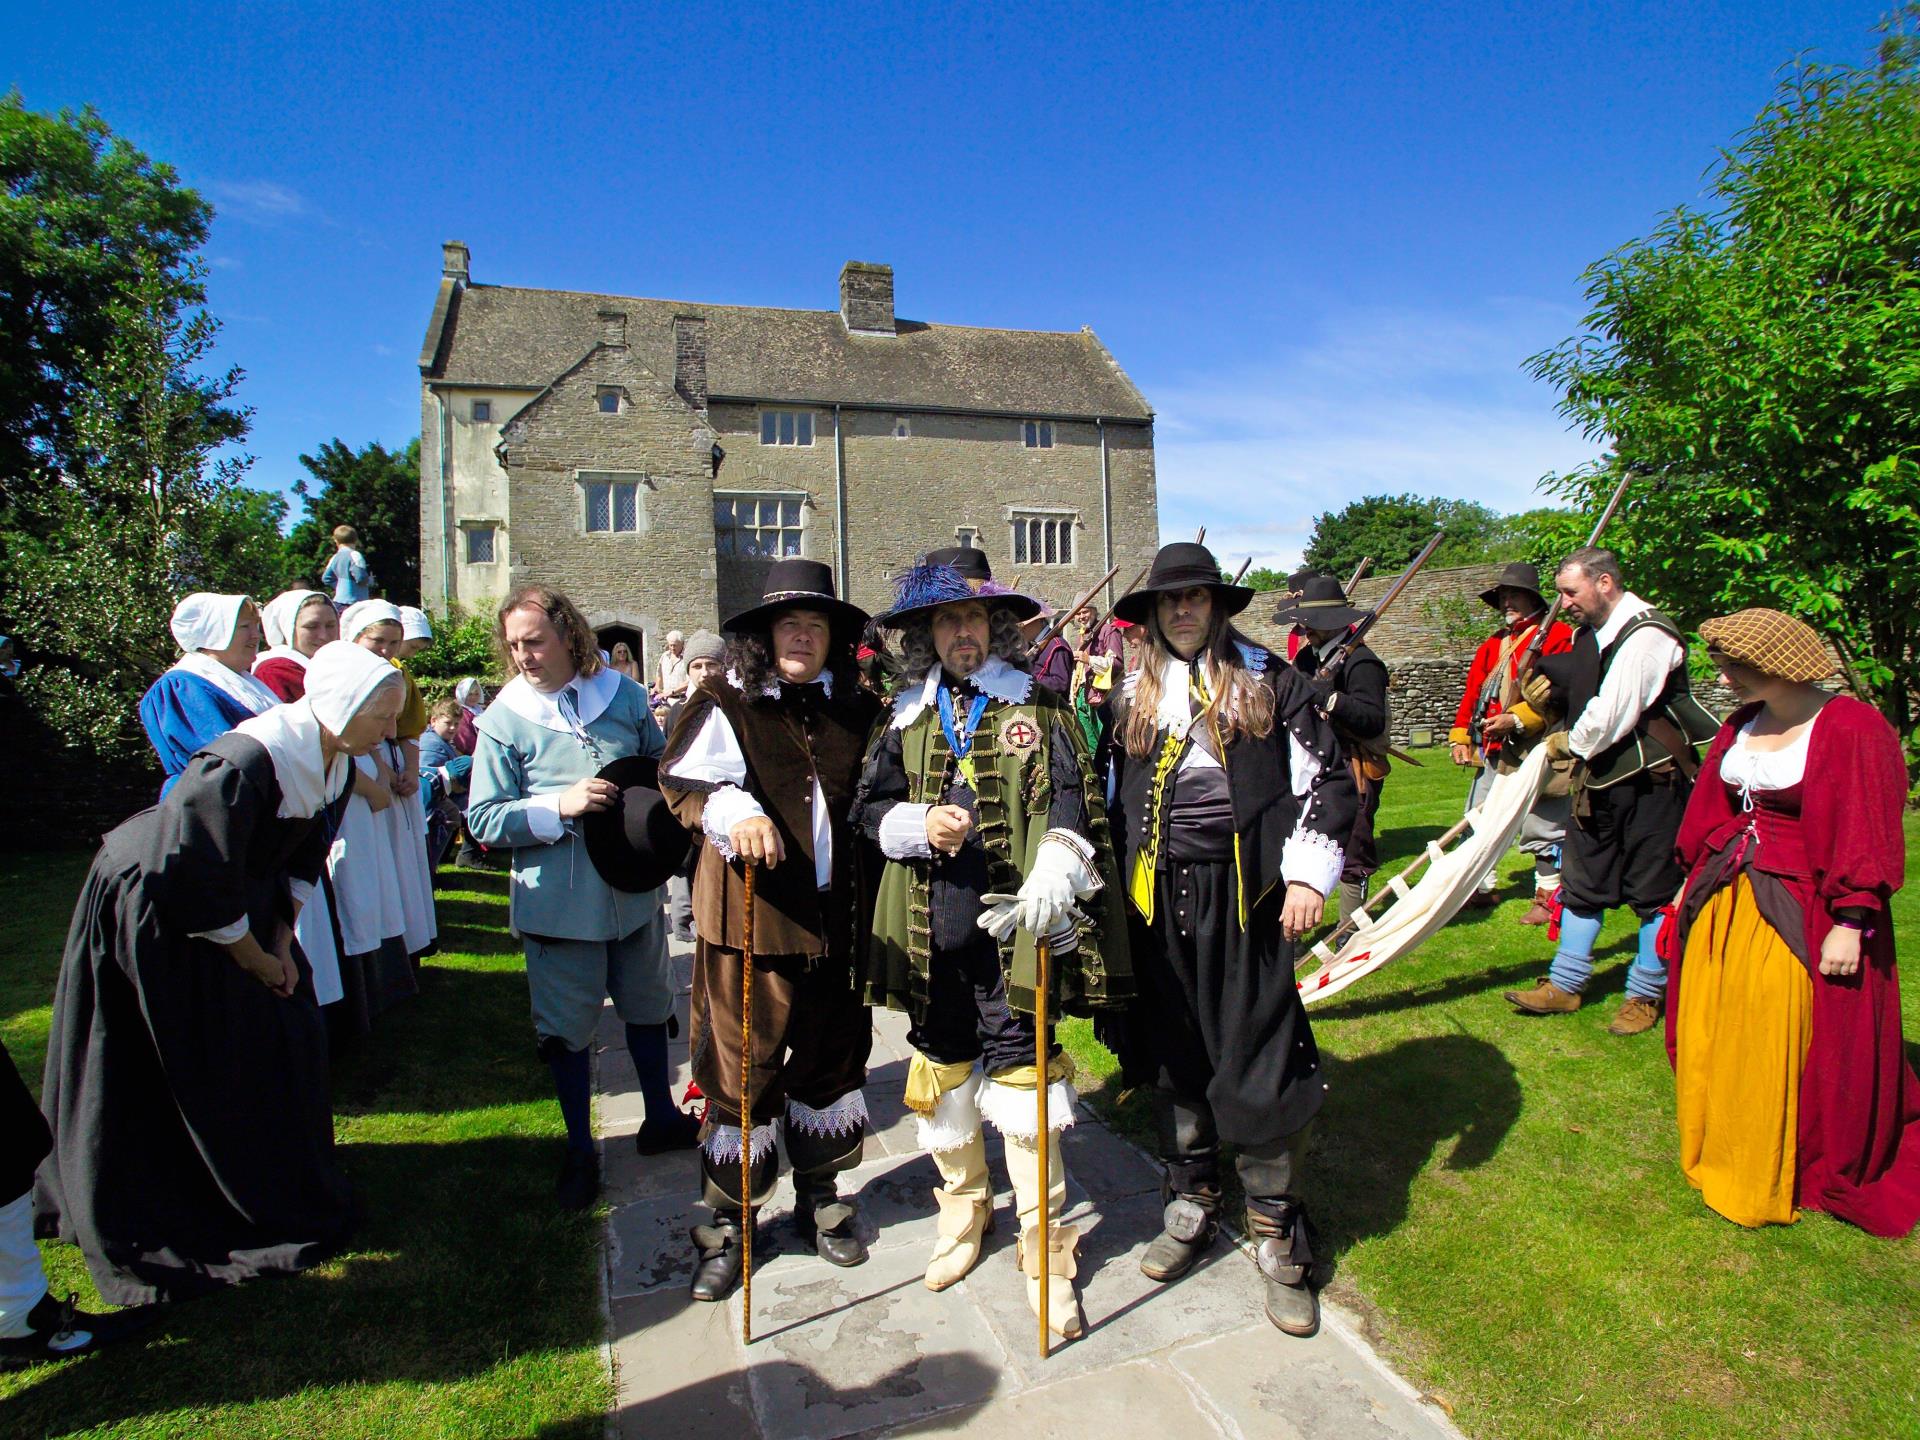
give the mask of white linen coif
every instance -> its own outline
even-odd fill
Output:
[[[365,600],[348,607],[341,617],[341,641],[354,642],[365,630],[378,623],[389,622],[405,627],[399,607],[385,600]]]
[[[265,643],[271,647],[291,647],[299,612],[312,599],[331,605],[330,600],[323,592],[305,589],[294,589],[280,593],[261,610]]]
[[[184,654],[209,649],[223,649],[232,642],[243,606],[249,601],[247,596],[195,592],[186,596],[176,605],[170,620],[170,631]]]

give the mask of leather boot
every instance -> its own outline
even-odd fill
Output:
[[[1050,1276],[1047,1321],[1049,1329],[1067,1339],[1077,1338],[1085,1329],[1075,1282],[1077,1274],[1077,1227],[1057,1224],[1065,1199],[1065,1171],[1056,1133],[1049,1144],[1049,1183],[1042,1187],[1038,1147],[1014,1136],[1007,1136],[1005,1149],[1007,1168],[1015,1193],[1020,1227],[1019,1262],[1026,1277],[1029,1304],[1036,1316],[1040,1315],[1038,1221],[1042,1204],[1046,1204],[1049,1222],[1047,1266]]]
[[[794,1223],[802,1241],[812,1247],[820,1257],[837,1266],[854,1267],[868,1259],[867,1247],[856,1232],[856,1206],[839,1198],[833,1172],[795,1172],[792,1176],[795,1192]]]
[[[924,1277],[927,1289],[938,1292],[958,1282],[979,1262],[983,1236],[993,1230],[992,1193],[988,1178],[984,1134],[977,1133],[959,1148],[931,1153],[944,1185],[933,1193],[939,1210],[936,1242]]]
[[[1284,1197],[1276,1201],[1249,1201],[1247,1215],[1251,1236],[1256,1242],[1255,1258],[1265,1285],[1265,1312],[1270,1322],[1284,1333],[1300,1338],[1312,1337],[1319,1328],[1319,1307],[1311,1276],[1313,1257],[1304,1209],[1296,1202]]]
[[[691,1237],[697,1249],[696,1266],[691,1285],[691,1298],[697,1301],[713,1302],[724,1299],[739,1279],[742,1266],[742,1215],[738,1209],[715,1209],[712,1225],[693,1226]]]
[[[1218,1232],[1219,1191],[1217,1186],[1208,1191],[1180,1193],[1164,1187],[1163,1230],[1149,1245],[1140,1262],[1141,1271],[1150,1279],[1164,1283],[1178,1278],[1190,1270],[1211,1247]]]

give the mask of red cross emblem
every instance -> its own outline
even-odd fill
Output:
[[[1024,756],[1037,750],[1040,740],[1039,728],[1029,719],[1022,715],[1015,715],[1010,717],[1002,727],[999,736],[1003,749],[1010,753]]]

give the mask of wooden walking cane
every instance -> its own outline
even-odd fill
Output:
[[[1037,1231],[1039,1302],[1039,1356],[1045,1360],[1050,1354],[1049,1306],[1050,1258],[1050,1134],[1048,1110],[1048,1010],[1050,945],[1045,938],[1038,938],[1036,948],[1037,971],[1035,1001],[1039,1188]]]
[[[744,895],[739,1112],[741,1135],[742,1257],[743,1300],[742,1309],[742,1332],[743,1346],[752,1342],[751,1313],[752,1246],[754,1225],[751,1196],[751,1147],[752,991],[755,862],[749,859],[744,862]]]

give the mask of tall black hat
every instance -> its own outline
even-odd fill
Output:
[[[1206,586],[1213,590],[1215,603],[1229,616],[1238,614],[1247,607],[1255,593],[1251,588],[1227,583],[1212,552],[1203,545],[1195,542],[1176,542],[1162,547],[1157,553],[1145,582],[1115,602],[1112,613],[1116,618],[1136,623],[1144,623],[1156,602],[1157,593]]]
[[[1368,613],[1351,607],[1341,583],[1335,577],[1324,575],[1309,575],[1298,590],[1282,602],[1273,617],[1276,622],[1318,631],[1339,630],[1358,623]]]
[[[835,596],[832,568],[822,562],[799,558],[783,558],[772,563],[765,579],[761,603],[729,618],[723,627],[731,632],[767,630],[780,612],[795,608],[815,609],[829,616],[836,639],[855,642],[869,618],[868,613]]]
[[[692,843],[691,833],[674,817],[658,787],[657,758],[636,756],[618,759],[601,770],[596,778],[607,780],[620,787],[620,804],[607,810],[585,812],[581,818],[582,837],[588,857],[603,880],[615,890],[635,893],[655,889],[680,870]]]
[[[968,581],[989,581],[993,578],[990,563],[984,551],[970,546],[963,546],[939,549],[928,552],[921,563],[928,565],[940,565],[954,568]]]
[[[1501,588],[1521,589],[1532,593],[1538,602],[1537,609],[1544,610],[1546,605],[1537,568],[1529,563],[1514,562],[1503,566],[1494,585],[1479,593],[1483,602],[1496,609],[1500,608],[1498,593]]]

